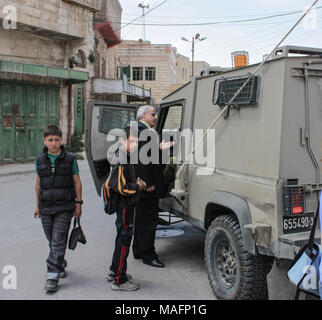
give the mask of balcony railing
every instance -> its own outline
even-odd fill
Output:
[[[106,79],[96,78],[93,82],[93,89],[94,93],[103,94],[119,94],[124,93],[135,96],[145,98],[150,98],[151,96],[151,90],[128,83],[127,80],[123,79]]]

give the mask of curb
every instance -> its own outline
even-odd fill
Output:
[[[25,169],[27,170],[19,171],[13,171],[4,173],[0,173],[0,177],[5,177],[13,175],[17,175],[28,174],[36,172],[33,170],[35,169]]]
[[[13,169],[15,168],[11,168],[8,166],[16,166],[13,164],[9,164],[5,165],[1,165],[0,168],[0,178],[3,177],[7,177],[9,176],[26,174],[35,173],[35,170],[34,165],[24,168],[16,168],[16,170]],[[78,160],[79,167],[83,170],[88,167],[87,162],[87,160],[85,159],[83,160]],[[3,168],[5,168],[6,172],[1,172],[2,167]]]

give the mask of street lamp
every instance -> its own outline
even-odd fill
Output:
[[[184,37],[182,37],[180,38],[184,41],[188,41],[186,42],[192,43],[192,78],[194,75],[194,51],[195,41],[203,41],[207,39],[207,37],[204,37],[200,38],[200,34],[199,33],[195,34],[192,38],[192,41],[191,42],[187,39]]]

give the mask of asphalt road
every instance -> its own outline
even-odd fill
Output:
[[[183,230],[184,234],[178,237],[166,238],[157,238],[156,243],[156,248],[160,258],[165,264],[166,268],[160,269],[145,265],[139,260],[135,260],[131,252],[128,259],[128,271],[140,285],[140,290],[133,292],[116,292],[111,290],[111,284],[105,280],[104,273],[110,264],[114,247],[115,231],[114,216],[109,216],[103,213],[101,199],[97,196],[94,186],[86,161],[79,161],[80,171],[83,187],[83,193],[84,203],[81,223],[87,239],[87,245],[78,244],[75,251],[67,250],[66,257],[68,262],[67,277],[59,282],[60,289],[55,294],[47,294],[44,290],[46,267],[46,259],[48,255],[48,244],[43,232],[39,218],[34,220],[35,195],[34,191],[35,177],[33,173],[18,174],[0,177],[0,300],[16,299],[41,300],[45,299],[54,300],[58,299],[133,300],[187,300],[201,300],[215,299],[208,282],[203,257],[203,250],[205,234],[186,222],[181,222],[171,227]],[[6,266],[14,266],[17,273],[17,289],[5,289],[8,278],[13,273],[6,273]]]

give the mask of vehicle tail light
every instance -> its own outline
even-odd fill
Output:
[[[283,187],[283,195],[284,211],[285,215],[296,215],[300,214],[305,213],[305,198],[303,186],[299,186],[287,185]]]

